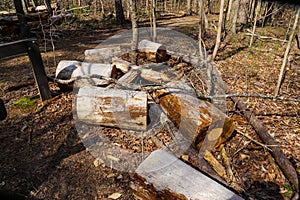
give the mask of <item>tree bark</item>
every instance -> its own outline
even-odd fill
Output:
[[[143,41],[139,42],[138,47],[139,54],[144,55],[147,59],[152,61],[155,62],[162,62],[164,61],[167,54],[166,47],[161,44],[149,41],[150,40],[141,40]]]
[[[295,33],[298,23],[300,11],[300,7],[296,7],[296,9],[297,9],[294,23],[293,28],[291,34],[289,38],[289,41],[287,45],[283,60],[279,76],[276,89],[274,95],[277,96],[279,95],[281,86],[283,82],[284,76],[286,70],[286,66],[288,58],[288,57],[291,47],[292,42],[295,36]]]
[[[206,54],[203,40],[201,39],[204,37],[205,33],[205,21],[204,4],[204,0],[199,0],[199,33],[198,37],[199,53],[200,54],[199,56],[201,60],[205,60],[206,58]]]
[[[123,25],[125,22],[125,18],[123,9],[122,0],[115,0],[116,17],[117,22],[119,25]]]
[[[187,14],[190,15],[192,14],[192,0],[187,0]]]
[[[138,41],[139,39],[138,24],[137,10],[136,8],[137,0],[130,0],[131,19],[132,27],[132,34],[131,51],[130,55],[131,59],[131,62],[136,65],[137,65],[138,58],[137,53],[138,55]]]
[[[221,0],[220,9],[219,17],[218,28],[217,36],[216,41],[216,45],[215,45],[212,57],[212,59],[216,59],[215,58],[217,54],[217,52],[220,46],[221,40],[222,29],[223,19],[224,8],[225,0]]]
[[[234,125],[233,121],[229,118],[221,111],[208,102],[198,99],[197,98],[179,91],[170,89],[172,91],[168,93],[160,91],[154,92],[153,96],[156,102],[159,102],[163,110],[169,118],[179,130],[187,141],[191,141],[194,146],[201,154],[208,150],[216,149],[229,138],[234,130]]]
[[[231,32],[235,34],[237,33],[237,29],[236,31],[238,17],[240,4],[240,0],[235,0],[234,4],[234,8],[231,20]]]
[[[155,42],[156,42],[157,37],[156,22],[156,0],[152,0],[152,22],[153,26],[152,27],[152,31],[153,35],[151,36],[153,36],[152,41]]]
[[[226,18],[229,22],[231,19],[231,13],[233,0],[229,0],[227,8],[227,10]]]
[[[76,103],[76,109],[78,120],[91,124],[96,124],[104,126],[116,127],[121,128],[132,130],[147,130],[147,93],[145,92],[127,90],[111,89],[90,86],[86,86],[79,89],[77,96]]]

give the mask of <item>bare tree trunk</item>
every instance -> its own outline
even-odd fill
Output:
[[[234,5],[234,10],[231,23],[231,32],[235,34],[236,34],[237,30],[236,29],[238,16],[240,4],[240,0],[235,0]]]
[[[29,28],[26,21],[25,16],[25,15],[22,4],[21,0],[14,0],[14,4],[16,11],[18,19],[20,24],[19,29],[20,27],[20,37],[23,38],[28,37],[30,33],[29,32]]]
[[[101,5],[101,17],[103,17],[105,15],[104,6],[103,0],[99,0]]]
[[[149,9],[149,0],[146,0],[146,11],[150,10]]]
[[[47,8],[48,13],[52,14],[53,12],[53,10],[51,6],[51,0],[44,0],[44,2]],[[80,5],[79,4],[79,6],[80,6]]]
[[[153,42],[156,42],[157,35],[156,26],[156,0],[152,0],[152,21],[153,27],[152,26],[153,39],[152,37]]]
[[[187,14],[190,15],[192,14],[192,4],[191,0],[187,0]]]
[[[139,38],[138,27],[137,10],[136,8],[137,0],[130,0],[131,19],[132,27],[132,36],[131,53],[131,62],[136,65],[137,65],[137,61],[138,47],[138,42]]]
[[[227,9],[226,19],[229,20],[230,20],[231,14],[231,12],[233,0],[229,0],[228,6]]]
[[[123,9],[122,0],[115,0],[116,17],[117,22],[119,25],[123,25],[125,22],[125,18]]]
[[[216,44],[213,52],[212,59],[216,59],[215,58],[217,54],[217,52],[220,46],[221,40],[222,29],[223,19],[224,8],[225,0],[221,0],[220,7],[219,19],[218,26],[217,38],[216,39]]]
[[[204,22],[205,24],[204,17],[205,13],[204,12],[204,0],[199,0],[199,19],[200,17],[199,22],[199,34],[198,38],[199,42],[199,54],[200,54],[199,56],[201,60],[204,60],[206,56],[205,57],[204,43],[202,39],[205,33],[205,29]]]
[[[207,0],[208,6],[208,14],[212,14],[212,4],[211,6],[212,2],[211,1],[213,0]]]
[[[249,47],[251,47],[253,43],[255,31],[256,31],[256,27],[258,15],[260,11],[261,5],[261,0],[258,0],[257,6],[255,10],[255,15],[253,27],[252,33],[250,41]]]
[[[281,86],[283,82],[284,76],[286,70],[286,66],[288,57],[291,47],[292,42],[294,38],[296,29],[298,24],[299,17],[300,11],[300,7],[296,7],[297,10],[293,27],[291,34],[289,38],[289,42],[288,42],[284,56],[283,62],[281,68],[275,93],[275,96],[277,96],[279,95]]]
[[[249,13],[249,17],[250,23],[253,19],[254,16],[255,18],[255,10],[256,0],[251,0],[249,7],[250,13],[249,11],[250,15]]]

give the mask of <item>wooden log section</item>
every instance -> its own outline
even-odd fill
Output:
[[[199,199],[200,200],[218,200],[223,199],[242,200],[242,198],[226,188],[180,160],[173,155],[164,150],[156,150],[149,155],[140,165],[137,169],[136,173],[133,177],[133,181],[130,185],[136,198],[140,200],[154,200],[158,199],[175,200]]]
[[[56,72],[56,78],[64,80],[69,80],[69,79],[85,75],[95,74],[114,78],[117,73],[116,71],[116,67],[112,65],[108,64],[93,63],[89,63],[76,61],[70,61],[62,60],[64,61],[60,61],[57,67]],[[92,79],[84,79],[77,81],[76,82],[76,86],[74,87],[82,87],[82,86],[87,84],[92,85],[104,85],[108,84],[108,82],[104,80],[94,78]],[[64,85],[64,87],[61,85],[64,89],[69,89],[73,87],[73,84],[67,84],[69,85]]]
[[[116,68],[121,70],[123,73],[127,73],[131,68],[132,65],[134,65],[122,59],[117,57],[113,57],[112,60],[112,65],[116,66]]]
[[[141,56],[145,56],[148,60],[159,63],[164,61],[167,54],[166,47],[161,44],[152,42],[148,40],[142,40],[138,45],[139,55]]]
[[[85,86],[80,88],[77,96],[76,108],[78,120],[88,123],[93,124],[127,129],[134,130],[146,130],[147,126],[147,93],[144,92],[104,88],[89,86]]]
[[[86,50],[84,53],[85,55],[85,62],[96,63],[112,63],[112,59],[114,56],[118,56],[121,55],[121,50],[120,46],[113,46],[115,47],[110,47],[95,49]]]
[[[217,148],[223,143],[230,137],[234,130],[234,122],[221,111],[215,107],[211,103],[199,99],[194,96],[185,93],[181,91],[177,91],[173,90],[172,92],[162,92],[164,91],[155,92],[153,95],[156,101],[160,104],[162,108],[169,118],[186,138],[192,140],[196,149],[201,151],[203,153],[207,150],[209,151]]]

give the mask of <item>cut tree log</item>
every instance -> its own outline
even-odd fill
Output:
[[[112,65],[108,64],[93,63],[89,63],[76,61],[72,61],[62,60],[64,61],[60,61],[57,67],[56,72],[56,78],[59,79],[64,80],[68,80],[72,78],[81,76],[95,74],[113,78],[115,77],[117,73],[116,71],[116,67]],[[77,81],[75,87],[81,87],[86,84],[91,85],[107,85],[108,83],[107,81],[94,78],[90,79],[84,79]],[[66,85],[59,85],[64,89],[69,89],[73,87],[73,84],[70,84]]]
[[[242,198],[220,184],[193,168],[183,162],[165,150],[156,150],[149,155],[140,165],[137,169],[135,174],[133,177],[133,181],[130,185],[136,198],[142,200],[169,199],[183,200],[190,199],[213,200],[226,199],[237,200]]]
[[[150,40],[142,40],[138,45],[139,55],[141,56],[145,56],[148,60],[159,63],[164,61],[167,54],[166,47],[161,44],[149,41]]]
[[[127,61],[124,60],[118,57],[113,57],[112,60],[112,65],[116,66],[117,69],[120,69],[123,73],[127,73],[131,68],[132,64]]]
[[[115,89],[111,89],[89,86],[85,86],[80,88],[76,99],[76,109],[78,120],[82,121],[86,123],[95,124],[105,126],[115,127],[134,130],[146,130],[147,126],[147,93],[138,91],[123,90]]]
[[[85,55],[85,62],[96,63],[112,63],[112,58],[116,56],[120,56],[122,52],[120,46],[112,46],[114,47],[109,47],[103,48],[86,50],[84,53]]]
[[[209,151],[217,148],[223,143],[230,137],[234,130],[234,125],[233,121],[222,112],[207,101],[201,100],[194,96],[185,92],[178,90],[172,90],[171,88],[170,92],[162,91],[154,92],[153,96],[156,102],[159,102],[163,110],[169,118],[186,138],[192,141],[196,149],[199,150],[202,156],[207,149]]]

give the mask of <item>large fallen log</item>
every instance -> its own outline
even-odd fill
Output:
[[[56,78],[58,79],[65,80],[69,80],[72,78],[79,77],[84,75],[88,75],[95,74],[113,78],[117,74],[115,66],[108,64],[93,63],[89,63],[77,61],[70,61],[62,60],[64,61],[60,61],[57,67],[56,72]],[[84,79],[77,81],[76,82],[76,86],[74,87],[81,87],[87,84],[92,85],[104,85],[108,84],[108,82],[104,80],[93,78],[91,79]],[[69,89],[73,87],[73,84],[70,84],[66,85],[61,85],[59,86],[65,89]]]
[[[85,62],[96,63],[112,63],[112,59],[113,57],[121,55],[121,50],[120,46],[112,46],[114,47],[99,48],[87,50],[84,52],[85,56]]]
[[[152,42],[148,40],[142,40],[138,45],[139,55],[141,56],[145,56],[148,60],[159,63],[164,61],[167,54],[166,47],[161,44]]]
[[[153,95],[155,101],[159,103],[164,111],[168,117],[188,140],[192,141],[196,149],[199,150],[202,156],[207,149],[209,151],[217,148],[223,143],[230,137],[234,130],[234,125],[233,121],[222,112],[207,101],[201,100],[191,94],[186,93],[180,90],[175,90],[169,89],[170,92],[162,91],[154,92]]]
[[[90,86],[85,86],[81,88],[76,96],[76,111],[78,120],[82,121],[87,123],[120,128],[135,130],[146,130],[147,126],[147,94],[144,92],[126,90],[112,89],[103,88]]]
[[[226,199],[237,200],[242,198],[205,175],[186,164],[171,154],[164,150],[158,150],[151,153],[141,164],[137,169],[136,173],[133,177],[133,182],[131,183],[131,187],[136,198],[142,200],[170,199],[183,200],[190,199],[213,200]]]

